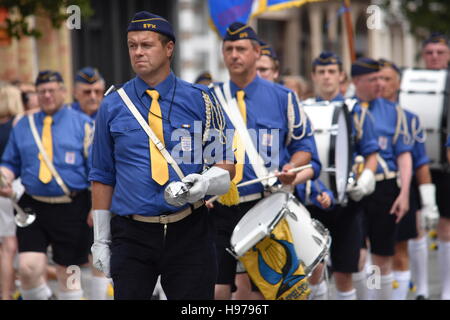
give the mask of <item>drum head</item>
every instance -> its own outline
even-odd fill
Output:
[[[342,103],[325,103],[321,102],[314,105],[309,105],[304,107],[314,129],[315,140],[320,160],[322,164],[322,171],[320,177],[325,184],[333,193],[335,198],[338,203],[344,203],[346,199],[346,188],[351,167],[352,152],[351,137],[351,118],[347,106]]]
[[[283,209],[286,205],[290,194],[282,192],[277,192],[261,200],[243,216],[234,229],[230,242],[232,251],[238,256],[242,255],[249,249],[270,233],[271,231],[282,218],[284,214]]]
[[[403,71],[401,87],[399,97],[399,103],[401,107],[418,115],[422,126],[426,133],[426,149],[427,155],[430,159],[430,168],[440,170],[447,166],[445,143],[448,131],[450,127],[450,76],[447,70],[407,69]]]

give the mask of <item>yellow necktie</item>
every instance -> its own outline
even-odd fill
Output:
[[[169,173],[167,161],[165,159],[154,143],[149,138],[150,150],[150,157],[152,177],[158,184],[163,185],[168,181],[169,177]],[[159,93],[155,90],[147,90],[146,92],[151,96],[152,100],[150,111],[148,115],[148,119],[149,125],[162,144],[164,144],[163,126],[162,119],[162,115],[160,106],[158,102],[159,97]]]
[[[42,133],[42,144],[45,151],[50,161],[53,161],[53,153],[52,140],[51,127],[53,120],[51,116],[45,116],[43,128]],[[43,156],[39,153],[40,166],[39,173],[39,180],[45,184],[49,183],[52,179],[52,175],[47,165],[44,160]]]
[[[236,169],[235,178],[234,176],[233,181],[236,185],[242,180],[243,176],[245,157],[245,149],[243,141],[239,135],[236,130],[233,141],[233,148],[235,151],[235,155],[237,163],[235,167]],[[246,106],[244,98],[245,94],[244,90],[240,90],[236,92],[238,106],[243,119],[246,124]]]

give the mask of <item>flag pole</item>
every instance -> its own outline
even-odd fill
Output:
[[[344,0],[344,4],[345,10],[344,16],[347,34],[349,48],[351,60],[352,64],[356,59],[356,55],[354,43],[354,36],[352,23],[350,7],[350,0]]]

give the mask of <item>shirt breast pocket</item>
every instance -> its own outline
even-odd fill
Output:
[[[144,147],[148,149],[149,139],[147,135],[143,130],[138,122],[133,119],[131,119],[128,121],[116,123],[111,124],[110,129],[111,135],[113,138],[116,146],[122,146],[128,148],[135,148]]]
[[[201,122],[197,123],[192,120],[187,121],[177,120],[170,120],[170,132],[165,133],[165,142],[166,146],[171,152],[172,156],[178,164],[200,164],[203,162],[202,151],[202,126]]]

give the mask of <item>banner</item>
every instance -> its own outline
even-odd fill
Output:
[[[293,7],[299,7],[307,3],[327,1],[328,0],[255,0],[257,3],[256,9],[252,13],[252,17],[259,15],[266,12],[282,10],[287,9]]]
[[[222,37],[225,35],[227,27],[232,23],[238,21],[247,24],[248,21],[252,12],[252,7],[255,0],[229,0],[225,1],[221,0],[208,0],[209,11],[210,15],[210,26]]]

